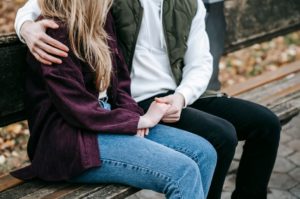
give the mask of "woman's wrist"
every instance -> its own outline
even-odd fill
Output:
[[[138,129],[149,128],[153,127],[154,126],[151,121],[152,120],[150,120],[144,115],[139,117],[141,118],[140,119],[138,123]]]

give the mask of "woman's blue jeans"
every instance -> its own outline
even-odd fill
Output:
[[[117,134],[99,134],[98,137],[99,146],[101,146],[101,167],[89,169],[79,176],[72,179],[71,182],[88,183],[120,183],[143,189],[149,189],[165,194],[167,198],[176,199],[203,199],[207,196],[215,167],[217,158],[216,152],[210,143],[199,136],[182,130],[162,125],[158,125],[150,129],[149,135],[143,138],[137,136]],[[110,109],[110,105],[104,101],[99,101],[103,108]]]

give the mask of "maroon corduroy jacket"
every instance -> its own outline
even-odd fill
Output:
[[[120,50],[117,45],[116,36],[112,17],[109,13],[106,24],[106,30],[110,36],[109,45],[112,51],[113,71],[111,85],[108,90],[109,101],[113,107],[111,111],[101,108],[98,103],[98,94],[94,84],[94,74],[87,65],[81,61],[71,52],[68,57],[63,59],[63,63],[50,66],[39,63],[29,52],[27,61],[29,65],[27,72],[26,93],[26,102],[28,110],[28,120],[30,132],[30,137],[28,145],[28,154],[32,165],[11,173],[14,176],[25,180],[27,179],[38,178],[49,181],[56,181],[67,180],[79,174],[89,168],[100,166],[100,153],[97,140],[97,134],[101,133],[122,134],[136,134],[139,118],[143,111],[130,96],[130,79],[128,70]],[[66,26],[60,21],[60,28],[56,30],[48,29],[47,34],[70,47]]]

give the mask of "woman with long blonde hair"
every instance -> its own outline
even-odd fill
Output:
[[[46,58],[30,52],[27,59],[28,64],[26,86],[26,102],[30,132],[30,137],[28,145],[28,154],[32,165],[12,173],[16,177],[26,180],[38,178],[48,181],[66,181],[84,183],[121,183],[140,188],[151,189],[165,194],[169,198],[206,198],[216,163],[216,153],[211,145],[199,136],[184,131],[158,124],[163,116],[169,108],[168,104],[153,102],[145,115],[142,110],[130,96],[130,80],[126,64],[117,44],[117,39],[114,31],[113,20],[110,14],[111,0],[38,0],[42,15],[38,19],[40,23],[49,19],[54,20],[59,27],[47,30],[47,34],[70,48],[69,53],[60,64],[50,65],[40,63]]]

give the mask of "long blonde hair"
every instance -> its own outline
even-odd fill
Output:
[[[110,83],[110,80],[112,68],[111,56],[109,47],[107,41],[109,38],[104,28],[107,16],[113,0],[38,0],[39,6],[42,12],[42,16],[52,18],[56,17],[66,23],[69,31],[69,37],[71,48],[76,56],[83,61],[89,64],[96,74],[96,87],[99,91],[103,91],[107,89]]]

